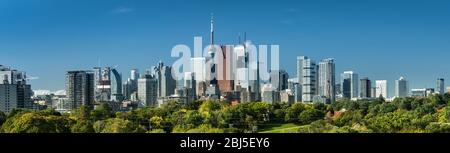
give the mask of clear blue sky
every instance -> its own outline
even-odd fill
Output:
[[[449,59],[450,55],[450,0],[307,0],[292,1],[216,0],[193,1],[183,0],[43,0],[38,1],[20,0],[0,0],[0,64],[8,65],[21,70],[27,71],[29,75],[38,76],[38,80],[31,81],[32,89],[45,89],[56,90],[64,88],[64,75],[67,70],[80,69],[89,69],[97,65],[100,58],[102,66],[117,66],[127,79],[130,68],[137,68],[142,71],[161,60],[170,63],[177,59],[170,57],[171,48],[177,44],[187,44],[192,46],[194,36],[204,36],[204,42],[208,42],[210,12],[214,12],[216,20],[216,42],[223,44],[231,44],[237,42],[238,33],[247,32],[248,38],[257,44],[279,44],[282,60],[281,67],[288,70],[291,75],[295,75],[296,56],[306,55],[317,60],[330,57],[336,58],[338,75],[345,70],[355,70],[361,77],[367,76],[373,79],[385,79],[389,81],[392,96],[394,80],[403,75],[410,81],[411,88],[426,87],[435,87],[436,78],[443,77],[450,81]]]

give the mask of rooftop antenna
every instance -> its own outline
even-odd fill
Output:
[[[246,32],[244,32],[244,43],[247,41]]]
[[[214,15],[215,14],[211,13],[211,28],[210,26],[211,30],[211,37],[210,35],[211,39],[210,37],[211,41],[210,39],[211,43],[210,41],[211,45],[211,47],[214,43]]]
[[[238,37],[238,44],[241,44],[241,34],[239,32]]]

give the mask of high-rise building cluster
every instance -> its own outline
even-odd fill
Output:
[[[210,44],[207,50],[208,57],[195,56],[190,59],[188,71],[183,72],[181,78],[174,78],[174,69],[160,62],[142,74],[136,69],[131,69],[130,76],[123,84],[120,73],[114,68],[107,67],[103,68],[98,67],[80,74],[79,78],[68,79],[68,99],[75,106],[82,104],[90,105],[103,102],[119,102],[119,109],[131,107],[157,107],[169,101],[177,101],[183,104],[187,104],[197,100],[203,100],[208,99],[225,101],[232,104],[259,101],[274,103],[292,103],[296,102],[313,103],[331,103],[343,98],[352,100],[376,98],[382,98],[389,99],[388,80],[371,80],[367,77],[359,78],[359,74],[354,71],[344,71],[337,79],[336,72],[336,61],[332,58],[321,59],[318,63],[307,56],[297,56],[296,75],[290,75],[284,70],[269,70],[269,80],[261,81],[261,60],[254,61],[250,60],[251,47],[252,43],[245,38],[236,45],[216,45],[214,34],[214,19],[211,18]],[[415,89],[409,90],[409,83],[404,76],[395,81],[395,97],[426,96],[435,93],[433,89]],[[443,94],[445,89],[443,79],[438,79],[436,93]],[[93,86],[87,92],[83,88],[89,88],[91,72],[93,76]],[[69,85],[74,83],[79,83],[73,87]],[[85,98],[84,103],[77,100]],[[72,73],[68,71],[68,77]],[[90,95],[92,89],[94,94]],[[94,97],[92,102],[90,97]]]
[[[8,113],[14,109],[18,108],[31,109],[36,109],[37,107],[33,102],[31,98],[34,92],[31,89],[31,85],[27,84],[27,79],[26,72],[16,70],[6,66],[0,65],[0,111]]]
[[[269,79],[261,79],[263,70],[267,65],[258,58],[252,60],[253,44],[245,37],[242,43],[239,39],[239,44],[225,45],[216,45],[214,34],[214,19],[211,18],[210,44],[207,50],[208,57],[198,56],[190,58],[188,68],[179,78],[174,77],[176,70],[160,61],[150,68],[140,73],[138,69],[130,69],[129,78],[124,80],[117,67],[97,67],[87,70],[66,71],[65,93],[51,94],[42,96],[33,94],[31,87],[27,82],[26,73],[0,65],[0,111],[9,112],[15,108],[40,109],[50,107],[62,112],[69,112],[82,106],[92,109],[101,104],[108,103],[114,111],[124,111],[141,107],[159,107],[165,103],[173,101],[183,104],[188,104],[198,100],[215,100],[228,102],[232,104],[261,101],[271,103],[293,103],[297,102],[312,103],[332,103],[339,99],[348,99],[353,100],[379,98],[389,99],[399,97],[424,97],[434,94],[444,94],[446,91],[443,77],[436,80],[436,88],[409,89],[409,81],[403,76],[395,81],[395,95],[390,98],[388,80],[372,80],[368,77],[359,77],[359,74],[352,70],[344,71],[336,77],[336,61],[332,58],[323,59],[318,62],[306,56],[297,56],[296,74],[290,76],[287,71],[280,69],[272,69],[268,71]]]

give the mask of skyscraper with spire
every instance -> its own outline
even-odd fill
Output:
[[[209,84],[206,91],[206,95],[209,97],[219,97],[219,93],[217,85],[216,70],[216,63],[215,59],[216,49],[214,45],[214,17],[212,13],[211,15],[211,19],[210,24],[211,28],[210,35],[210,44],[209,48],[208,53],[210,56],[206,61],[209,72],[208,71],[209,75],[208,76]]]

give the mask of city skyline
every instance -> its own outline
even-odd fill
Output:
[[[448,21],[444,20],[450,13],[436,3],[427,3],[422,6],[420,1],[409,2],[409,7],[398,10],[402,3],[374,2],[379,9],[362,10],[366,4],[352,2],[350,6],[338,5],[337,9],[326,10],[332,2],[324,3],[294,2],[295,5],[281,5],[265,13],[257,11],[243,15],[245,9],[240,7],[232,13],[215,5],[228,3],[223,1],[207,4],[196,1],[187,4],[187,7],[173,12],[162,11],[164,19],[153,26],[146,20],[148,12],[145,8],[150,6],[147,2],[130,1],[126,3],[116,2],[103,7],[101,2],[93,2],[92,6],[101,6],[103,13],[97,10],[77,11],[71,14],[62,9],[69,4],[59,2],[49,6],[45,0],[38,9],[33,2],[23,4],[6,0],[2,6],[8,6],[8,10],[2,8],[0,18],[10,22],[0,25],[0,32],[5,34],[0,36],[0,50],[8,52],[7,56],[0,56],[0,64],[27,71],[29,75],[39,77],[39,79],[29,81],[33,89],[46,89],[54,91],[64,89],[64,75],[67,70],[91,69],[97,66],[111,66],[118,65],[118,70],[123,74],[122,78],[128,78],[129,69],[137,68],[142,72],[161,59],[166,63],[172,63],[177,58],[170,58],[170,49],[177,43],[192,45],[194,36],[208,37],[210,11],[215,13],[216,19],[216,43],[221,44],[236,44],[239,34],[247,33],[248,39],[257,44],[280,44],[280,57],[284,59],[280,66],[289,72],[290,76],[296,76],[296,56],[307,56],[318,61],[325,58],[334,58],[336,62],[336,76],[345,71],[356,71],[360,77],[368,77],[372,80],[388,80],[388,95],[394,95],[394,81],[401,76],[407,77],[411,88],[436,88],[436,78],[448,79],[450,71],[444,66],[449,45],[445,40],[449,40]],[[193,21],[185,22],[186,26],[174,26],[177,21],[186,21],[183,17],[193,19]],[[72,9],[84,8],[85,1],[82,1]],[[415,8],[423,8],[432,12],[421,11],[410,12]],[[318,20],[314,18],[322,15],[331,18]],[[47,17],[46,15],[60,11],[61,14]],[[181,16],[181,11],[196,10]],[[268,9],[270,3],[265,3],[260,7]],[[362,15],[351,15],[352,11],[360,12]],[[340,10],[347,7],[354,9],[348,11]],[[158,1],[166,9],[168,4]],[[86,13],[93,13],[97,16],[89,17]],[[67,16],[75,20],[61,20]],[[258,20],[268,18],[267,23]],[[317,10],[309,9],[304,6],[311,6]],[[333,17],[332,13],[343,13]],[[393,21],[397,18],[402,18],[402,21]],[[261,28],[251,29],[261,24]],[[420,62],[429,59],[433,62]],[[46,20],[38,21],[32,17]],[[380,13],[375,17],[371,13]],[[416,21],[428,21],[420,24]],[[26,24],[35,24],[31,28]],[[324,13],[317,16],[317,11]],[[29,28],[38,29],[30,32]],[[111,28],[99,30],[106,26]],[[393,13],[395,17],[387,17]],[[124,21],[130,21],[121,24],[117,24]],[[346,20],[339,21],[345,16]],[[325,25],[328,21],[332,25]],[[169,24],[168,28],[162,25]],[[257,18],[245,20],[250,17]],[[274,26],[280,28],[268,28]],[[188,3],[176,1],[178,3]]]

